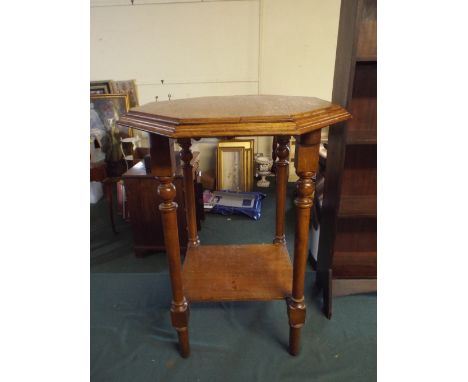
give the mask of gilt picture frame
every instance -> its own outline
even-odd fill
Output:
[[[91,81],[90,84],[90,93],[91,95],[95,95],[112,94],[113,92],[113,81],[111,80],[107,80],[103,81]]]
[[[135,80],[125,80],[121,81],[111,81],[111,89],[112,93],[117,94],[128,94],[129,100],[130,108],[134,107],[139,106],[139,102],[138,97],[136,82]]]
[[[218,190],[224,190],[248,192],[252,190],[253,184],[253,165],[254,143],[253,138],[248,140],[230,140],[218,142],[217,151],[217,174],[216,178]]]

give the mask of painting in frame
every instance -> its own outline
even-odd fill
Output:
[[[90,94],[92,95],[96,95],[109,94],[113,93],[113,81],[111,80],[107,80],[103,81],[91,81],[90,84]]]
[[[230,140],[218,142],[217,153],[217,190],[226,190],[244,192],[252,190],[253,182],[253,162],[254,140]]]
[[[138,94],[135,80],[126,80],[122,81],[111,81],[111,89],[112,93],[117,94],[128,94],[129,100],[130,108],[134,107],[139,106]]]
[[[129,102],[128,95],[124,94],[95,94],[90,96],[90,107],[91,115],[99,119],[100,124],[106,128],[110,132],[112,145],[112,160],[119,160],[121,155],[119,150],[121,138],[133,137],[133,131],[125,127],[119,126],[116,123],[122,115],[128,112],[129,108]]]

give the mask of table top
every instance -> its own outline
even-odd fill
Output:
[[[307,97],[272,95],[243,95],[241,96],[224,96],[192,98],[149,103],[145,105],[133,108],[118,121],[120,125],[174,138],[189,138],[237,136],[282,135],[301,135],[351,118],[350,114],[342,107],[314,97]]]

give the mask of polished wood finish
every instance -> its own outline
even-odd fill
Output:
[[[164,201],[158,206],[162,217],[164,237],[169,267],[172,294],[171,313],[171,321],[178,334],[181,355],[186,358],[189,354],[188,321],[189,311],[188,304],[183,292],[182,275],[182,270],[176,211],[178,206],[174,201],[176,195],[176,191],[173,181],[173,176],[175,172],[173,149],[173,144],[168,138],[152,134],[150,137],[150,145],[152,172],[158,179],[160,183],[158,187],[158,194]]]
[[[153,103],[133,109],[118,122],[122,125],[150,132],[151,144],[152,172],[160,180],[159,193],[164,201],[160,207],[163,217],[165,242],[169,260],[173,300],[171,311],[173,326],[177,329],[182,356],[188,356],[188,302],[204,301],[267,300],[286,298],[290,329],[290,354],[297,355],[300,347],[300,331],[305,322],[304,279],[307,256],[310,213],[313,202],[314,182],[317,170],[321,128],[350,118],[350,114],[343,108],[315,98],[278,96],[231,96],[227,97],[208,97]],[[189,244],[182,270],[180,264],[180,253],[176,217],[177,206],[174,202],[176,192],[173,182],[174,169],[171,162],[170,141],[168,137],[177,138],[183,149],[182,156],[184,163],[189,161],[190,138],[246,136],[255,136],[276,134],[278,142],[277,154],[280,159],[277,174],[278,190],[277,217],[275,237],[276,244],[223,245],[207,246]],[[296,226],[293,268],[284,241],[284,214],[286,193],[288,144],[290,135],[295,135],[297,140],[294,162],[298,176],[296,206]],[[193,205],[193,200],[189,197],[186,202]],[[189,231],[193,234],[193,224]]]
[[[140,175],[126,175],[132,170],[140,169],[144,172],[144,162],[140,162],[122,176],[124,181],[127,197],[127,205],[130,216],[130,223],[132,228],[135,256],[141,257],[150,252],[161,251],[165,249],[161,215],[158,209],[153,207],[160,204],[162,200],[157,191],[160,181],[153,175],[148,175],[145,173]],[[184,210],[185,206],[183,187],[183,178],[177,177],[173,180],[176,187],[176,195],[175,199],[179,206],[177,212],[179,231],[180,245],[185,248],[187,241],[186,218]]]
[[[348,134],[367,134],[369,135],[377,133],[377,62],[358,62],[355,66],[352,97],[349,101],[349,109],[352,113],[353,119],[347,122]],[[376,141],[371,143],[376,143]]]
[[[377,265],[377,255],[376,251],[358,251],[354,252],[348,251],[337,252],[333,255],[335,256],[333,266],[334,272],[339,274],[346,279],[352,279],[356,278],[355,274],[359,273],[359,280],[367,277],[372,279],[375,278],[375,269]]]
[[[377,91],[376,14],[377,4],[376,0],[342,0],[341,8],[334,81],[332,100],[350,111],[354,119],[330,127],[328,143],[323,203],[320,210],[321,222],[317,266],[317,283],[323,290],[323,307],[325,315],[330,318],[332,313],[333,278],[351,278],[360,279],[376,277],[377,175]]]
[[[357,42],[357,53],[356,51],[357,61],[377,61],[377,0],[364,0],[362,2],[361,21],[359,27],[359,36]]]
[[[289,161],[288,162],[289,154],[289,146],[290,136],[280,136],[276,138],[278,143],[275,152],[276,156],[280,159],[276,162],[276,231],[274,243],[286,244],[285,233],[285,211],[286,189],[288,179]]]
[[[150,103],[146,105],[134,108],[119,119],[118,124],[125,127],[138,129],[152,133],[175,138],[192,138],[207,137],[293,135],[304,134],[350,118],[350,114],[343,108],[317,98],[308,97],[275,96],[265,95],[252,95],[246,96],[204,97]]]
[[[377,279],[337,279],[333,281],[333,297],[337,297],[350,295],[357,294],[372,293],[377,290]]]
[[[250,244],[246,245],[208,245],[188,248],[183,267],[183,278],[184,288],[189,302],[202,301],[256,301],[282,299],[290,295],[292,280],[292,264],[286,246],[281,244]]]
[[[350,196],[344,195],[341,199],[340,208],[339,206],[338,216],[343,218],[346,217],[352,218],[357,217],[377,217],[377,199],[376,195],[364,195]]]
[[[136,257],[142,257],[151,252],[162,251],[165,249],[163,231],[161,217],[159,209],[153,207],[160,204],[163,201],[157,193],[157,189],[159,185],[159,180],[153,174],[147,174],[143,161],[141,161],[125,172],[122,177],[125,186],[127,198],[127,206],[130,216],[130,222],[132,229],[134,249]],[[173,182],[176,188],[176,195],[175,200],[179,207],[177,210],[177,219],[179,230],[179,235],[180,245],[183,251],[186,250],[188,239],[186,211],[186,192],[184,192],[184,186],[183,169],[177,154],[176,157],[176,169]],[[202,190],[197,186],[194,197],[198,208],[196,214],[196,225],[199,230],[203,216],[203,209]],[[198,161],[199,153],[194,151],[191,163],[194,175],[198,169]]]
[[[294,263],[293,276],[292,295],[287,301],[290,329],[290,345],[289,350],[292,355],[298,354],[300,342],[300,330],[305,322],[306,308],[304,300],[304,281],[308,250],[308,245],[309,227],[311,208],[313,204],[313,196],[315,188],[314,177],[317,172],[321,131],[316,131],[311,133],[300,136],[296,139],[296,144],[295,163],[296,173],[299,178],[296,184],[297,196],[294,202],[296,207],[296,224],[294,248]]]
[[[183,162],[183,171],[185,202],[186,215],[187,219],[188,243],[189,246],[197,246],[200,242],[198,237],[197,228],[195,193],[194,184],[193,167],[191,163],[193,155],[190,149],[191,145],[191,139],[179,139],[178,143],[179,143],[182,149],[180,153],[180,157]]]

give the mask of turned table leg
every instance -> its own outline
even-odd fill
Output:
[[[198,246],[200,242],[198,237],[197,228],[196,207],[195,196],[193,169],[191,162],[193,155],[190,148],[191,146],[191,139],[179,139],[178,142],[182,149],[180,153],[180,157],[183,163],[183,175],[186,215],[188,235],[188,246]]]
[[[289,162],[288,160],[289,156],[289,144],[290,136],[279,136],[277,139],[277,144],[275,152],[276,156],[280,159],[276,162],[276,231],[274,243],[286,244],[285,233],[285,209],[286,191],[288,174]]]
[[[320,140],[320,130],[299,136],[296,141],[295,165],[296,172],[299,177],[296,185],[297,191],[297,196],[295,200],[296,210],[296,221],[294,251],[292,296],[287,299],[288,312],[290,329],[290,339],[289,350],[292,355],[298,355],[300,347],[300,331],[305,322],[306,312],[306,307],[304,299],[304,285],[305,273],[308,251],[309,228],[310,214],[313,203],[313,197],[315,186],[313,179],[317,169]]]
[[[176,189],[173,183],[174,167],[173,147],[172,143],[168,138],[152,134],[150,136],[152,174],[157,176],[160,183],[158,187],[158,195],[164,200],[159,206],[162,218],[165,245],[169,266],[169,270],[172,290],[171,317],[172,324],[175,328],[178,334],[180,352],[183,357],[188,357],[190,352],[189,345],[188,325],[189,311],[188,303],[183,293],[181,260],[177,220],[177,205],[174,201],[176,194]]]

